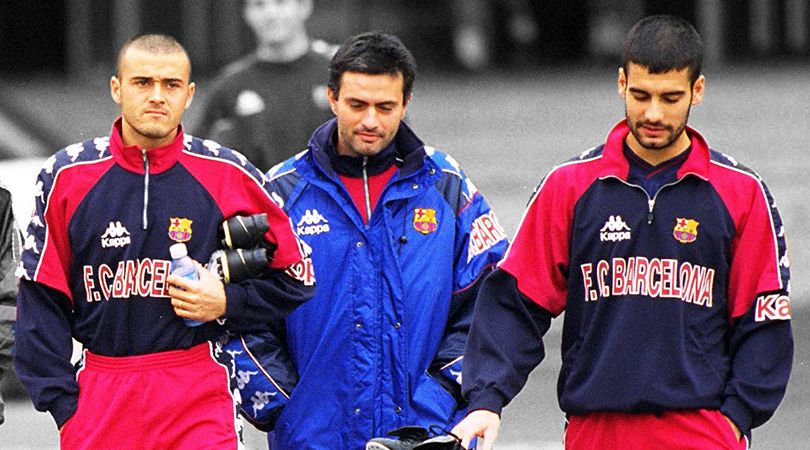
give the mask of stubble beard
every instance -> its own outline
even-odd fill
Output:
[[[662,143],[651,142],[646,139],[639,130],[643,125],[651,123],[641,121],[635,122],[632,121],[627,113],[627,109],[625,112],[627,121],[630,126],[630,130],[638,143],[647,150],[659,150],[668,148],[679,138],[684,131],[691,111],[691,105],[687,111],[687,112],[683,122],[682,121],[676,129],[671,126],[656,124],[650,124],[658,127],[662,127],[669,132],[669,136],[667,140]]]

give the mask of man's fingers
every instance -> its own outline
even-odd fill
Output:
[[[492,444],[497,436],[497,432],[487,432],[486,437],[482,437],[478,439],[478,443],[477,448],[481,450],[492,450]]]
[[[198,282],[190,279],[172,274],[170,274],[166,280],[170,288],[173,287],[179,288],[184,290],[188,290],[194,287]]]

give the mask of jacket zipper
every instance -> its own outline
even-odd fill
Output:
[[[147,155],[146,149],[141,149],[143,161],[144,173],[145,173],[144,180],[144,195],[143,214],[142,219],[143,225],[143,229],[146,230],[148,226],[147,212],[149,196],[148,197],[149,179],[149,161]]]
[[[363,180],[365,203],[366,210],[367,216],[366,227],[368,230],[371,220],[371,211],[370,196],[368,180],[367,169],[367,163],[368,157],[364,155],[362,167],[363,171]]]
[[[656,191],[655,195],[651,199],[647,192],[642,186],[630,183],[618,177],[612,176],[627,186],[639,189],[643,192],[647,199],[648,207],[648,212],[647,221],[648,225],[652,225],[654,218],[654,208],[657,197],[660,192],[665,188],[670,187],[681,182],[683,178],[678,179],[670,183],[663,185]]]

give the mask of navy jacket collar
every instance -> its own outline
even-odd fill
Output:
[[[405,176],[421,168],[426,154],[423,143],[415,134],[405,122],[401,122],[395,137],[391,144],[376,155],[368,160],[367,169],[370,175],[383,172],[393,164],[397,164],[400,168],[400,176]],[[362,164],[362,158],[355,158],[338,155],[334,145],[337,133],[337,124],[336,119],[332,119],[319,127],[313,134],[308,143],[316,163],[329,174],[339,174],[351,176],[361,176]]]

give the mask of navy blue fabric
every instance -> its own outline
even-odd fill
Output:
[[[314,290],[280,270],[270,269],[266,277],[225,286],[227,305],[225,325],[215,321],[189,328],[174,312],[168,296],[161,291],[170,262],[169,247],[175,242],[169,234],[172,218],[190,219],[192,237],[186,243],[189,255],[196,261],[206,262],[211,254],[221,246],[217,230],[224,218],[219,204],[181,162],[176,161],[165,171],[149,174],[148,207],[144,203],[145,175],[127,170],[112,159],[108,139],[100,138],[73,145],[60,151],[46,163],[38,178],[43,194],[37,198],[37,214],[32,218],[24,253],[18,302],[21,308],[16,325],[15,367],[37,410],[50,411],[60,427],[75,411],[78,392],[74,369],[70,364],[72,337],[94,354],[109,356],[132,356],[188,348],[231,331],[264,331],[274,321],[279,322],[293,309],[309,298]],[[67,283],[72,299],[66,293],[40,282],[37,276],[40,255],[45,252],[47,202],[62,170],[73,168],[75,164],[109,164],[109,168],[94,180],[66,225],[71,257]],[[212,142],[181,135],[182,151],[200,158],[195,164],[202,164],[214,174],[223,164],[236,165],[244,171],[244,181],[261,186],[263,175],[239,154]],[[268,193],[258,188],[264,199],[245,199],[244,204],[254,207],[272,205]],[[128,238],[125,244],[105,245],[104,238],[114,228],[120,237]],[[143,291],[142,285],[152,286],[155,290]],[[147,212],[146,230],[143,219],[144,208]],[[163,276],[163,283],[153,282]],[[64,192],[73,193],[71,186]]]
[[[533,236],[526,241],[546,244],[553,239],[569,239],[568,255],[554,267],[538,267],[532,256],[542,261],[548,248],[531,248],[520,261],[507,258],[499,266],[514,271],[515,266],[538,271],[559,271],[564,278],[564,304],[537,316],[519,304],[530,300],[541,308],[549,293],[520,291],[520,280],[497,272],[486,280],[477,301],[477,308],[466,351],[463,391],[471,409],[486,409],[499,412],[521,389],[529,373],[543,358],[542,336],[551,317],[565,312],[561,350],[563,363],[557,387],[561,409],[571,416],[608,411],[657,413],[682,409],[719,409],[746,434],[769,419],[782,399],[790,373],[793,348],[789,309],[789,272],[782,223],[767,187],[755,174],[729,157],[713,150],[684,156],[699,170],[677,172],[689,163],[677,158],[655,168],[629,161],[629,174],[621,175],[615,154],[608,156],[605,146],[600,146],[554,169],[534,195],[527,217],[543,210],[542,220],[552,221],[548,210],[563,211],[560,221],[571,220],[569,228],[532,240],[548,230],[537,225],[516,237]],[[753,241],[737,242],[741,235],[772,247],[777,261],[751,264],[753,280],[760,275],[756,270],[780,277],[762,292],[747,292],[744,299],[729,286],[733,262],[748,261],[731,259],[736,248]],[[734,184],[754,186],[762,207],[755,212],[765,235],[747,236],[735,223],[730,207],[746,212],[754,198],[746,198],[731,206],[716,189]],[[656,294],[634,281],[633,290],[615,284],[617,270],[641,263],[660,264],[655,280],[659,283]],[[687,218],[700,224],[691,240],[679,241],[678,228]],[[550,195],[539,200],[541,192],[564,193],[583,192],[573,200],[573,215],[566,217],[567,199]],[[693,280],[711,288],[693,297],[685,286]],[[736,293],[745,314],[734,317],[729,298]],[[664,285],[662,272],[665,263],[672,272]],[[770,300],[781,300],[779,312]],[[587,183],[574,189],[572,180]],[[606,270],[598,276],[599,264]],[[598,286],[600,276],[607,284]]]

